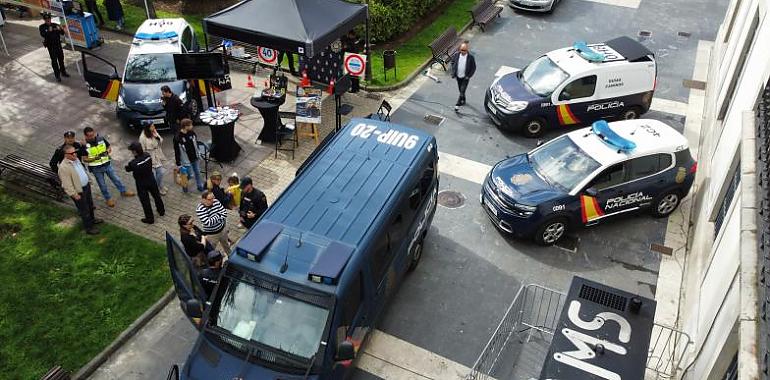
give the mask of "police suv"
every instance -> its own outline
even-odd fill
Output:
[[[525,136],[532,137],[540,136],[548,126],[562,126],[587,125],[597,120],[613,118],[634,119],[649,110],[656,83],[656,64],[653,53],[640,43],[628,37],[620,37],[598,44],[577,43],[573,46],[552,51],[536,59],[524,68],[497,76],[487,91],[484,104],[488,115],[497,126],[504,130],[521,131]]]
[[[664,123],[654,120],[641,119],[608,123],[602,119],[589,127],[574,131],[554,139],[528,153],[511,157],[497,163],[485,179],[480,197],[483,207],[494,224],[503,231],[522,237],[531,237],[542,246],[557,243],[571,227],[596,224],[611,217],[642,209],[649,209],[655,217],[666,217],[677,208],[682,198],[687,195],[693,182],[697,166],[689,151],[685,137]]]
[[[189,99],[189,89],[186,81],[177,79],[173,54],[198,51],[198,44],[191,26],[183,19],[152,19],[144,21],[134,36],[127,59],[122,80],[117,73],[115,66],[102,58],[89,53],[83,52],[84,76],[89,87],[89,95],[117,102],[116,112],[123,125],[132,128],[140,128],[151,121],[158,129],[166,128],[165,115],[160,96],[160,88],[167,84],[196,115],[197,104]],[[86,57],[95,59],[89,66]],[[99,70],[100,66],[107,66],[107,70]]]

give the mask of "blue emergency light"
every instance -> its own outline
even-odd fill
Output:
[[[573,44],[573,49],[577,51],[580,56],[589,61],[595,62],[599,62],[604,61],[605,57],[604,54],[595,51],[589,47],[586,42],[582,41],[578,41]]]
[[[354,252],[356,248],[333,240],[318,257],[308,272],[308,281],[330,285],[335,285],[338,281],[340,275],[343,269]]]
[[[174,31],[165,31],[167,32],[151,33],[147,33],[141,32],[135,34],[134,38],[144,40],[163,40],[177,38],[178,34]]]
[[[611,129],[608,123],[604,120],[600,120],[593,123],[591,127],[592,134],[594,134],[607,144],[621,151],[629,151],[636,148],[636,144],[633,142],[619,135]]]

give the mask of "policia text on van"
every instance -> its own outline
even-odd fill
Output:
[[[193,273],[188,257],[171,236],[167,235],[168,256],[174,283],[184,312],[198,323],[201,332],[182,370],[182,379],[338,379],[346,374],[366,334],[372,330],[388,299],[396,290],[404,274],[417,266],[421,258],[423,243],[435,212],[438,187],[437,146],[434,136],[397,125],[362,119],[355,119],[322,146],[272,206],[237,245],[202,316],[203,292]]]

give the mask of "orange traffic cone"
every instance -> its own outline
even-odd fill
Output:
[[[310,86],[310,81],[308,77],[306,69],[302,71],[302,76],[300,84],[302,87],[306,87]]]
[[[252,76],[248,74],[246,87],[250,88],[254,88],[255,87]]]
[[[334,79],[332,78],[328,86],[327,91],[331,96],[334,92],[334,89],[335,83]]]

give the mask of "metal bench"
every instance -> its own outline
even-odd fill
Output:
[[[48,371],[40,380],[70,380],[70,376],[68,372],[67,372],[60,366],[56,366]]]
[[[431,50],[433,56],[431,60],[430,65],[434,63],[440,63],[445,71],[447,70],[447,65],[450,61],[453,55],[458,52],[459,48],[463,41],[459,36],[455,28],[454,27],[450,27],[443,32],[440,36],[428,45]]]
[[[503,9],[503,7],[495,5],[492,0],[482,0],[477,4],[470,11],[473,21],[473,25],[478,25],[483,32],[487,23],[488,23],[497,17],[499,17]]]
[[[19,184],[42,195],[61,201],[66,195],[62,187],[57,173],[54,173],[48,166],[22,158],[13,154],[9,154],[0,160],[0,177],[2,177],[8,182],[15,185]]]

